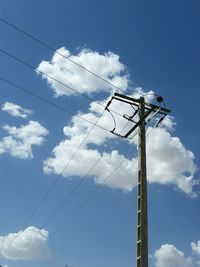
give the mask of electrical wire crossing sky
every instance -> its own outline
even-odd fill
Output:
[[[108,1],[52,1],[45,3],[37,0],[29,3],[24,0],[15,2],[8,0],[0,5],[0,31],[1,35],[0,52],[1,61],[0,76],[1,91],[0,106],[1,119],[0,132],[1,199],[0,258],[0,267],[52,267],[56,266],[83,267],[128,267],[135,266],[139,251],[135,242],[141,235],[135,229],[140,226],[137,215],[140,193],[137,189],[138,183],[138,166],[139,126],[145,126],[148,199],[148,252],[146,256],[150,267],[196,267],[200,266],[199,203],[199,126],[197,122],[199,91],[199,47],[200,43],[199,28],[200,20],[198,11],[200,6],[197,0],[189,2],[184,0],[180,3],[170,0],[165,3],[158,1]],[[140,123],[139,104],[142,98],[148,104],[144,123]],[[134,104],[129,99],[135,99]]]

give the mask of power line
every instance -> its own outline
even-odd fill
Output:
[[[93,125],[95,124],[95,126],[110,133],[110,130],[109,130],[102,126],[94,123],[87,119],[81,116],[76,114],[69,110],[64,107],[62,107],[53,102],[50,101],[45,98],[42,97],[37,94],[34,93],[28,90],[23,87],[16,84],[17,83],[12,82],[5,78],[1,76],[0,75],[0,80],[10,85],[31,96],[36,98],[45,103],[59,110],[64,111],[64,112],[74,116],[80,119]]]
[[[78,213],[78,212],[83,206],[87,204],[90,199],[99,191],[101,187],[96,187],[87,197],[83,199],[83,200],[71,213],[71,214],[66,217],[65,218],[55,229],[51,235],[53,235],[57,233],[63,226],[66,222],[70,220],[74,215]],[[86,178],[89,174],[96,166],[101,160],[102,158],[101,156],[90,169],[84,177],[74,188],[54,211],[42,226],[44,228],[48,223],[55,215],[58,211],[63,205],[67,201],[70,199],[73,194],[80,186],[85,180]],[[112,176],[117,170],[127,159],[128,158],[124,158],[113,170],[103,181],[101,185],[104,185]],[[39,249],[41,245],[40,245],[36,247],[36,248],[33,252],[33,254]],[[121,133],[126,127],[129,122],[129,120],[125,125],[120,132]],[[133,139],[138,133],[138,131],[134,134]],[[127,156],[129,156],[134,153],[132,152]]]
[[[24,88],[12,82],[11,82],[4,78],[0,76],[0,80],[7,83],[12,86],[42,101],[60,110],[71,114],[93,125],[93,126],[86,136],[85,137],[79,146],[71,159],[64,168],[61,173],[61,175],[70,163],[81,146],[92,130],[95,126],[100,128],[106,131],[111,132],[105,128],[102,127],[97,124],[100,118],[103,114],[102,114],[96,122],[97,123],[93,123],[82,117],[73,113],[65,108],[61,107],[54,103],[36,94],[31,92]],[[60,177],[59,176],[58,180],[55,180],[51,185],[46,193],[41,200],[36,208],[32,214],[26,222],[23,227],[29,222],[50,193],[55,185],[56,185]],[[85,178],[87,177],[99,162],[102,158],[102,157],[98,159],[94,165],[93,165],[85,176]],[[83,178],[80,183],[71,191],[68,197],[67,195],[67,199],[75,192],[82,183],[84,180]],[[130,122],[128,121],[120,132],[121,133],[128,124]],[[63,205],[62,203],[58,206],[60,207]],[[64,198],[63,203],[67,200],[65,199]],[[57,210],[53,212],[56,213],[57,213],[58,207]]]
[[[76,186],[68,193],[67,194],[63,200],[57,207],[45,222],[42,227],[45,227],[49,222],[57,213],[63,206],[63,205],[67,203],[72,196],[78,189],[86,180],[86,179],[90,174],[94,168],[98,165],[103,158],[103,156],[101,156],[91,167],[80,181],[81,182],[78,182]],[[126,127],[129,122],[129,120],[125,125],[120,132],[121,134]],[[111,146],[114,142],[114,140],[113,140],[110,145]],[[135,136],[137,134],[136,132]]]
[[[85,175],[84,177],[80,179],[80,180],[70,192],[65,196],[63,200],[57,207],[53,212],[47,219],[43,225],[42,224],[42,228],[44,228],[58,212],[63,206],[65,204],[70,200],[73,195],[78,189],[86,180],[86,179],[94,168],[96,167],[101,160],[102,159],[102,155],[93,165]]]
[[[72,91],[81,96],[85,98],[91,102],[94,102],[100,106],[104,108],[106,107],[101,103],[86,95],[80,92],[63,82],[42,71],[37,69],[37,68],[28,63],[12,54],[8,52],[1,48],[0,47],[0,52],[7,56],[8,56],[13,59],[19,62],[29,68],[34,70],[34,71],[38,72],[43,75],[44,75],[49,78],[61,85]],[[124,116],[116,111],[112,110],[111,111],[120,116],[122,117]]]
[[[54,231],[53,234],[54,234],[62,227],[64,223],[72,218],[82,207],[83,206],[89,201],[89,199],[93,197],[96,192],[101,188],[99,187],[98,187],[92,191],[80,204],[77,208],[75,208],[73,212],[68,216],[65,219]],[[125,157],[120,163],[120,164],[116,166],[116,167],[104,180],[102,184],[105,184],[112,176],[117,169],[122,165],[125,160],[127,160]],[[126,127],[129,122],[128,121],[120,132],[121,133]],[[138,133],[138,131],[137,131],[132,138],[134,138]],[[97,165],[98,161],[96,162],[92,168]],[[134,152],[132,152],[127,156],[129,156]],[[145,122],[141,123],[144,124],[144,123]]]
[[[72,190],[64,199],[60,204],[54,211],[46,221],[43,225],[42,227],[45,227],[48,223],[55,215],[62,206],[70,199],[73,194],[80,186],[86,179],[86,178],[96,166],[102,159],[102,155],[93,165],[84,177]],[[42,198],[39,203],[34,210],[31,215],[25,223],[21,229],[25,228],[30,221],[39,209],[54,187],[60,179],[60,176],[54,181],[56,182],[53,182],[48,190]],[[61,175],[68,166],[80,148],[83,143],[95,127],[95,123],[90,130],[80,144],[75,152],[72,156],[71,158],[65,166],[60,174]],[[89,200],[98,190],[95,189],[83,202],[85,202],[78,206],[70,216],[70,217],[74,215],[78,212],[78,211],[85,203],[89,201]],[[105,178],[102,184],[103,184],[110,179],[113,174],[126,159],[125,157],[122,162],[108,175],[106,179]],[[97,120],[96,123],[99,121],[103,114],[103,111],[102,113]],[[17,236],[15,237],[11,243],[11,246],[15,241],[17,237]],[[123,128],[122,127],[121,133],[127,125],[127,122]],[[37,246],[36,251],[38,248]],[[136,132],[135,135],[137,134]]]
[[[64,219],[62,223],[58,225],[58,227],[54,230],[53,234],[54,234],[62,227],[64,223],[71,219],[89,200],[95,195],[100,188],[101,187],[97,187],[79,204],[80,205],[76,207],[71,214]],[[124,161],[128,159],[124,157],[124,158],[113,170],[103,181],[101,185],[104,185],[112,176],[117,170],[124,162]],[[81,184],[83,182],[81,182],[72,190],[70,194],[72,195],[78,188]],[[96,166],[101,159],[102,158],[101,156],[91,168],[88,173]],[[51,219],[57,212],[57,209],[60,209],[60,207],[58,207],[49,218]],[[33,254],[40,248],[41,244],[40,245],[36,247],[36,249],[32,252]],[[17,237],[17,235],[12,241],[10,245],[11,246],[15,241]],[[129,156],[134,153],[131,151],[128,156]],[[48,222],[48,221],[42,226],[44,227]],[[125,128],[124,126],[122,130]],[[71,197],[69,194],[69,198]],[[25,226],[24,224],[23,229]],[[135,135],[137,134],[136,132]],[[29,244],[29,241],[28,242]]]
[[[67,194],[63,200],[57,207],[45,222],[42,227],[44,228],[51,220],[63,206],[63,205],[67,203],[72,196],[78,189],[81,185],[81,184],[85,182],[86,178],[90,175],[91,171],[97,166],[102,159],[103,157],[101,156],[92,166],[89,170],[75,187]],[[129,122],[129,120],[124,126],[120,132],[121,134],[125,128],[126,128]],[[72,159],[68,162],[68,163],[64,168],[62,172],[60,173],[62,174],[67,166],[68,166]],[[138,134],[138,130],[133,136],[132,138],[133,138]],[[111,146],[113,144],[114,140],[111,142]],[[108,178],[110,178],[111,175],[110,174]],[[106,177],[106,181],[105,181],[106,183],[107,179]],[[79,148],[81,146],[80,144]],[[113,172],[111,173],[113,174]]]
[[[77,115],[73,113],[72,112],[65,109],[52,102],[49,101],[44,98],[41,97],[14,83],[9,81],[6,79],[0,76],[0,80],[1,80],[32,96],[37,98],[42,101],[66,112],[72,114],[75,116]],[[56,209],[50,217],[51,219],[63,205],[66,201],[68,201],[73,194],[79,187],[84,181],[87,177],[100,161],[102,158],[101,156],[90,169],[84,177],[71,192],[67,195],[63,201]],[[59,176],[51,185],[45,194],[40,201],[38,205],[34,210],[31,215],[25,223],[23,227],[24,228],[33,217],[41,206],[57,183],[60,178]],[[98,128],[98,122],[103,113],[102,113],[96,123],[93,123],[89,121],[93,126],[80,144],[70,160],[68,162],[63,169],[60,175],[61,175],[68,166],[77,153],[80,148],[86,139],[94,128],[96,125]],[[130,121],[128,121],[120,132],[121,133],[125,129],[129,122]],[[78,118],[85,119],[79,116],[78,116]],[[108,130],[103,128],[105,130],[109,132]]]
[[[80,204],[67,216],[64,219],[55,229],[52,233],[51,235],[55,235],[63,226],[65,223],[71,219],[72,219],[73,216],[78,213],[81,208],[88,203],[91,198],[99,191],[101,187],[99,186],[92,190],[91,192],[88,196],[84,198]],[[117,169],[128,159],[124,157],[124,158],[112,171],[103,181],[101,185],[103,185],[107,183],[112,176],[117,170]],[[38,246],[37,246],[33,252],[33,254],[40,248],[41,244]],[[129,156],[134,153],[131,151],[128,156]],[[137,134],[136,132],[135,135]]]
[[[75,116],[77,115],[68,110],[59,106],[48,100],[34,93],[33,93],[26,89],[12,82],[11,82],[4,78],[0,76],[0,80],[1,80],[25,93],[38,99],[48,104],[61,110],[74,115]],[[22,228],[26,227],[27,225],[39,209],[47,198],[48,196],[51,192],[60,179],[60,176],[52,183],[47,191],[41,199],[40,201],[29,217],[24,224]],[[61,176],[66,169],[69,165],[70,163],[78,152],[78,151],[95,126],[99,127],[97,123],[98,123],[103,114],[104,111],[103,111],[95,123],[93,123],[87,120],[86,121],[92,124],[92,126],[90,130],[86,135],[74,153],[71,158],[65,166],[60,174]],[[100,158],[92,167],[87,174],[87,177],[89,174],[99,162],[102,159]],[[111,132],[109,130],[105,129],[100,126],[100,128],[109,132]],[[79,185],[73,190],[74,193],[79,186]],[[78,116],[78,118],[82,119],[82,117]],[[124,128],[122,130],[127,126],[127,123]],[[82,179],[81,183],[83,181]]]
[[[64,167],[56,180],[52,183],[47,191],[41,199],[40,201],[29,217],[25,223],[22,228],[25,228],[37,212],[40,208],[51,192],[52,190],[61,178],[61,176],[68,167],[81,147],[92,131],[98,122],[101,118],[104,112],[104,110],[100,115],[98,119],[97,118],[95,125],[94,123],[88,132],[82,140],[80,144],[79,144],[77,148],[67,163]]]
[[[22,229],[26,227],[31,220],[40,208],[51,192],[52,190],[58,182],[60,180],[61,176],[58,176],[58,177],[50,186],[47,191],[43,196],[36,207],[35,208],[29,217],[25,222],[22,228]],[[62,170],[63,171],[59,174],[62,175],[63,173],[68,167],[75,156],[78,152],[82,145],[88,137],[101,118],[103,116],[104,110],[103,111],[100,115],[96,121],[92,126],[79,145],[75,151],[72,156]],[[10,244],[13,244],[16,239],[15,237]]]
[[[80,203],[78,207],[73,210],[71,214],[64,219],[62,223],[58,225],[58,227],[54,230],[52,234],[55,234],[64,224],[65,223],[71,219],[87,202],[99,191],[101,187],[96,187],[84,200]],[[124,158],[113,170],[103,181],[101,185],[105,185],[105,183],[109,181],[109,180],[112,176],[117,170],[117,169],[128,159],[124,157]],[[131,151],[128,156],[129,156],[134,153]]]
[[[42,41],[36,37],[29,33],[25,31],[8,21],[0,17],[0,21],[12,28],[26,36],[43,46],[47,48],[51,51],[59,55],[67,60],[72,63],[83,69],[92,75],[110,85],[116,89],[121,91],[124,92],[126,91],[117,86],[112,83],[99,75],[88,69],[82,65],[73,60],[59,52],[55,49],[46,43]]]
[[[40,201],[32,213],[26,221],[22,228],[26,227],[27,225],[39,209],[50,193],[55,186],[58,182],[60,178],[60,176],[52,183],[47,191],[41,199]],[[22,87],[17,85],[14,83],[10,82],[4,78],[0,76],[0,80],[1,80],[17,88],[26,93],[37,98],[42,101],[62,110],[62,111],[66,111],[69,112],[68,110],[64,109],[57,105],[29,91]],[[92,126],[79,145],[74,153],[70,159],[64,167],[61,172],[60,174],[61,176],[73,159],[78,152],[82,145],[88,137],[96,125],[98,128],[98,123],[100,119],[103,116],[104,110],[94,124],[89,121],[92,125]],[[82,119],[82,117],[79,116],[77,117]],[[108,130],[103,128],[104,130],[108,131]],[[72,113],[75,117],[76,115]],[[102,127],[100,127],[101,128],[102,130]],[[71,112],[70,113],[71,115]]]
[[[54,211],[42,226],[44,228],[49,222],[56,214],[66,202],[67,201],[71,198],[73,194],[80,186],[86,179],[86,178],[101,160],[104,157],[100,157],[93,165],[83,178],[72,190],[64,199],[60,204]],[[97,187],[73,210],[71,214],[67,216],[61,224],[54,230],[53,234],[54,234],[62,227],[64,223],[72,218],[94,195],[100,188],[101,187]],[[102,184],[104,184],[111,178],[114,173],[123,163],[126,159],[125,157],[120,163],[121,164],[117,165],[115,169],[104,179]],[[124,126],[120,132],[121,134],[126,127],[129,122],[129,120]],[[38,250],[40,246],[36,248],[33,253],[37,250]],[[91,133],[92,129],[91,127],[90,133],[89,131],[88,135]],[[133,137],[139,133],[137,132],[136,132]],[[149,119],[147,123],[150,121]],[[98,121],[100,118],[99,116]],[[133,152],[129,153],[132,154]],[[112,144],[114,142],[113,140]],[[81,146],[80,144],[79,148]],[[65,167],[63,170],[64,171]]]

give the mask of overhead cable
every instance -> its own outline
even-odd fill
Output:
[[[75,186],[69,193],[67,193],[63,200],[57,207],[53,212],[48,218],[45,222],[42,227],[44,228],[51,220],[64,205],[65,204],[67,203],[72,196],[78,189],[86,180],[91,173],[94,168],[100,163],[103,158],[103,156],[100,156],[87,172],[84,176]],[[120,133],[128,126],[126,125],[130,122],[126,123],[120,132]],[[113,139],[110,145],[111,147],[113,143],[114,143],[114,141]]]
[[[81,116],[69,110],[64,107],[62,107],[53,102],[46,99],[47,98],[42,97],[37,94],[34,93],[28,90],[23,87],[16,84],[17,83],[12,82],[5,78],[1,76],[0,75],[0,80],[8,84],[25,93],[34,97],[47,104],[52,106],[57,109],[65,112],[84,121],[89,123],[90,124],[94,125],[99,128],[108,132],[110,132],[110,130],[109,130],[104,127],[89,120],[88,119]]]
[[[100,79],[106,83],[110,85],[114,88],[123,92],[126,92],[123,89],[115,85],[106,79],[97,74],[80,64],[59,52],[55,49],[46,43],[42,41],[36,37],[26,31],[23,30],[17,26],[6,20],[0,17],[0,21],[12,28],[26,36],[43,46],[47,48],[51,51],[59,55],[67,60],[72,63],[83,69],[92,75]]]
[[[31,220],[40,208],[51,192],[52,190],[61,178],[61,174],[62,176],[64,172],[67,169],[74,158],[85,141],[91,133],[94,128],[98,122],[101,118],[104,112],[104,110],[100,115],[96,121],[96,123],[92,125],[92,126],[88,132],[86,134],[78,146],[75,151],[70,158],[63,168],[62,171],[57,175],[59,175],[56,180],[52,183],[47,191],[40,200],[38,204],[33,211],[23,226],[22,229],[26,227]]]
[[[89,195],[85,197],[77,207],[67,216],[64,219],[55,229],[51,234],[51,235],[55,235],[65,224],[67,222],[72,219],[74,215],[78,213],[83,206],[85,206],[94,195],[99,191],[101,187],[99,186],[96,187],[96,188],[91,191]],[[119,168],[119,167],[128,159],[124,157],[124,158],[112,171],[103,181],[101,184],[101,185],[105,185],[110,179],[113,175]],[[40,248],[41,244],[37,246],[33,252],[33,254]],[[128,156],[129,156],[135,152],[131,151]]]
[[[23,225],[22,229],[26,227],[33,217],[37,212],[49,195],[53,189],[60,179],[61,176],[58,176],[58,177],[50,186],[47,191],[40,200],[38,204],[33,211],[29,217],[25,222]],[[103,115],[104,111],[99,115],[95,123],[92,123],[92,126],[83,139],[75,151],[72,156],[62,170],[60,174],[61,175],[64,173],[75,156],[76,155],[83,144],[97,124]],[[52,105],[52,102],[46,101],[47,100],[43,98],[13,83],[8,81],[2,77],[0,75],[0,80],[1,80],[8,83],[13,86],[33,96],[38,98],[43,101],[45,100],[46,103],[51,103]],[[13,244],[16,238],[14,240],[13,238],[12,244]],[[56,107],[58,107],[57,105]],[[54,107],[54,104],[53,105]]]
[[[0,47],[0,52],[7,56],[8,56],[13,59],[19,62],[29,68],[34,70],[35,71],[40,73],[40,74],[44,75],[49,78],[61,85],[68,89],[85,98],[91,102],[94,102],[100,106],[104,108],[107,108],[100,102],[99,102],[88,96],[87,95],[80,92],[63,82],[42,71],[37,69],[37,68],[28,63],[12,54],[1,48]],[[122,117],[122,115],[116,111],[114,110],[111,111],[118,115]]]

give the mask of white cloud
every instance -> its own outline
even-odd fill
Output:
[[[110,153],[104,153],[100,154],[97,150],[93,150],[84,148],[80,149],[79,153],[74,157],[69,166],[63,171],[67,163],[71,158],[74,152],[74,143],[67,140],[65,140],[55,147],[53,151],[54,158],[48,158],[44,163],[44,172],[49,173],[54,172],[58,174],[62,173],[64,177],[75,176],[83,177],[90,170],[91,166],[95,164],[98,159],[102,156],[102,158],[98,165],[90,172],[90,176],[94,177],[94,181],[98,184],[105,184],[112,188],[116,188],[121,189],[126,191],[130,191],[136,184],[136,179],[131,178],[136,175],[136,171],[137,161],[134,159],[130,161],[124,161],[116,173],[118,173],[107,179],[107,178],[116,167],[124,160],[124,156],[119,154],[117,151],[113,151],[109,154]],[[133,170],[133,166],[135,166],[135,171]]]
[[[181,141],[178,137],[172,137],[168,131],[164,128],[156,128],[153,132],[147,139],[147,156],[148,178],[148,182],[156,182],[162,184],[175,184],[179,189],[188,194],[192,196],[197,196],[193,191],[193,186],[197,183],[194,179],[194,175],[196,170],[196,166],[194,163],[194,154],[190,151],[185,148]]]
[[[92,170],[90,174],[94,179],[96,183],[102,183],[104,176],[118,164],[117,161],[125,157],[116,150],[106,153],[100,153],[101,146],[106,144],[108,140],[117,138],[115,136],[96,127],[84,143],[77,154],[66,169],[62,171],[83,139],[90,130],[91,126],[90,124],[76,117],[72,117],[71,122],[63,128],[65,136],[64,140],[53,149],[52,154],[44,163],[44,171],[47,173],[55,172],[57,174],[61,174],[66,177],[75,176],[84,176],[92,165],[102,156],[100,163]],[[190,151],[186,149],[179,138],[173,136],[169,131],[173,130],[175,123],[174,119],[169,116],[162,122],[162,128],[155,129],[152,134],[147,137],[147,155],[148,181],[152,183],[169,184],[175,185],[179,189],[192,197],[196,196],[192,189],[197,182],[193,179],[197,168],[194,162],[194,154]],[[42,71],[62,81],[83,93],[89,93],[103,91],[112,91],[109,85],[96,78],[87,72],[55,53],[50,62],[44,61],[39,65],[38,70]],[[66,48],[62,47],[57,51],[71,59],[112,82],[119,81],[117,85],[123,89],[127,89],[128,83],[127,74],[124,74],[125,66],[119,62],[119,56],[110,52],[101,56],[99,53],[83,49],[76,55],[72,55]],[[111,110],[115,110],[121,114],[133,115],[134,110],[131,106],[115,100],[113,100],[112,105],[109,107],[115,118],[115,123],[109,113],[105,112],[98,123],[105,128],[112,130],[116,127],[115,132],[124,135],[132,126],[131,122],[126,125],[127,122]],[[136,185],[137,175],[137,158],[132,158],[125,161],[120,169],[124,175],[124,177],[114,174],[107,184],[112,187],[130,190]],[[91,102],[88,113],[78,113],[82,117],[95,123],[102,112],[103,108],[95,102]],[[47,80],[57,96],[75,94],[71,91],[42,74],[43,78]],[[156,98],[153,90],[146,93],[140,88],[136,88],[131,95],[136,99],[145,94],[145,100],[149,102]],[[137,143],[137,137],[130,142],[136,149]],[[104,106],[108,103],[108,98],[100,102]],[[91,145],[96,148],[91,149]],[[136,116],[136,122],[139,117]],[[132,168],[132,175],[130,175]]]
[[[183,252],[179,250],[173,245],[167,244],[165,244],[161,246],[161,248],[156,251],[154,257],[155,255],[155,266],[158,267],[188,267],[192,266],[192,258],[190,257],[185,257],[184,252]]]
[[[47,129],[44,128],[39,122],[35,121],[29,121],[27,125],[22,125],[18,128],[7,125],[3,126],[3,129],[8,132],[8,136],[2,138],[0,142],[0,154],[6,153],[10,153],[13,157],[20,158],[24,159],[33,157],[32,148],[33,145],[37,145],[37,146],[41,145],[45,141],[45,137],[48,133]]]
[[[193,197],[197,195],[193,192],[193,188],[196,183],[194,176],[196,169],[194,162],[194,157],[193,153],[185,148],[180,139],[171,135],[168,131],[169,125],[173,125],[169,117],[167,125],[164,124],[162,128],[155,129],[147,138],[147,155],[148,181],[151,183],[170,184],[174,185],[182,191]],[[102,158],[98,165],[91,171],[90,176],[94,177],[95,182],[101,184],[103,180],[125,157],[116,150],[106,153],[100,153],[98,150],[101,145],[105,145],[109,139],[115,139],[115,136],[96,127],[88,137],[76,155],[67,167],[62,174],[64,177],[77,176],[83,177],[94,163],[102,156]],[[65,135],[65,139],[53,149],[52,156],[47,159],[44,163],[44,170],[47,174],[53,172],[60,175],[62,171],[83,139],[91,128],[90,124],[76,117],[72,117],[71,122],[63,130]],[[118,172],[111,177],[106,183],[110,187],[131,191],[136,184],[137,178],[137,157],[134,158],[124,161]],[[81,115],[83,117],[91,121],[95,122],[102,110],[95,102],[91,103],[89,112]],[[121,113],[133,114],[133,107],[120,105],[118,101],[113,101],[111,108]],[[114,127],[112,118],[106,111],[99,121],[100,125],[111,130]],[[120,117],[116,115],[117,130],[118,134],[126,122]],[[137,146],[137,138],[134,138],[131,144],[133,148]],[[132,126],[130,123],[123,132],[128,131]],[[90,145],[96,146],[91,150]]]
[[[191,243],[191,247],[193,252],[198,256],[200,256],[200,240],[198,241],[196,242],[198,243],[192,242]]]
[[[66,163],[68,163],[76,150],[86,135],[90,130],[92,125],[74,116],[70,124],[63,128],[63,131],[65,135],[65,139],[53,149],[53,156],[44,161],[44,166],[43,168],[46,173],[52,173],[61,174],[65,177],[77,176],[84,177],[85,175],[101,156],[102,157],[100,162],[96,166],[90,173],[90,176],[94,178],[95,183],[100,184],[104,184],[104,180],[107,180],[105,183],[108,187],[121,189],[129,192],[136,185],[137,181],[135,178],[137,174],[137,161],[134,157],[132,160],[125,160],[117,171],[117,175],[115,174],[108,179],[107,178],[110,174],[125,158],[122,154],[115,150],[110,153],[105,152],[101,153],[96,149],[90,149],[89,147],[91,144],[99,146],[105,144],[107,140],[111,138],[114,140],[115,136],[97,127],[94,130],[88,137],[76,155],[65,170]],[[101,113],[101,108],[96,103],[92,103],[90,108],[92,112],[80,115],[82,117],[94,122],[98,119],[98,113]],[[112,118],[105,112],[99,123],[101,126],[106,127],[113,124]],[[111,130],[113,126],[110,127]]]
[[[113,91],[113,87],[78,66],[67,60],[60,55],[55,53],[50,61],[42,61],[39,65],[37,69],[39,74],[43,76],[41,77],[46,80],[53,90],[56,96],[68,95],[76,95],[75,92],[67,88],[61,84],[50,78],[45,75],[46,74],[82,93],[90,94],[94,92],[96,93],[100,91]],[[103,54],[87,49],[82,49],[78,54],[74,55],[70,53],[71,52],[64,47],[61,47],[57,52],[72,60],[86,68],[91,71],[98,74],[98,75],[124,90],[126,90],[129,82],[125,67],[119,60],[119,56],[111,52]],[[40,71],[44,73],[45,74],[41,74]]]
[[[46,258],[50,256],[50,252],[48,244],[48,231],[41,229],[41,230],[33,226],[30,226],[24,230],[17,233],[11,233],[6,236],[0,236],[0,253],[1,257],[3,257],[9,260],[27,260],[42,259]]]
[[[165,118],[162,122],[162,126],[166,127],[167,129],[171,131],[175,129],[174,128],[176,125],[175,119],[171,116],[169,115],[166,117]]]
[[[8,112],[11,116],[16,117],[26,118],[34,112],[28,109],[22,108],[22,107],[11,102],[5,102],[2,106],[2,110]]]
[[[138,99],[141,97],[144,97],[145,99],[145,101],[150,102],[155,98],[155,94],[152,90],[146,93],[145,93],[141,87],[136,87],[138,88],[135,88],[133,93],[132,96],[133,98]]]

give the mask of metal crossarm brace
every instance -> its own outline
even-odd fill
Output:
[[[154,108],[151,108],[151,109],[147,111],[143,117],[143,118],[140,119],[134,126],[130,131],[129,129],[129,131],[124,137],[126,138],[140,125],[144,123],[145,125],[145,120],[151,113],[152,112],[154,111]]]

